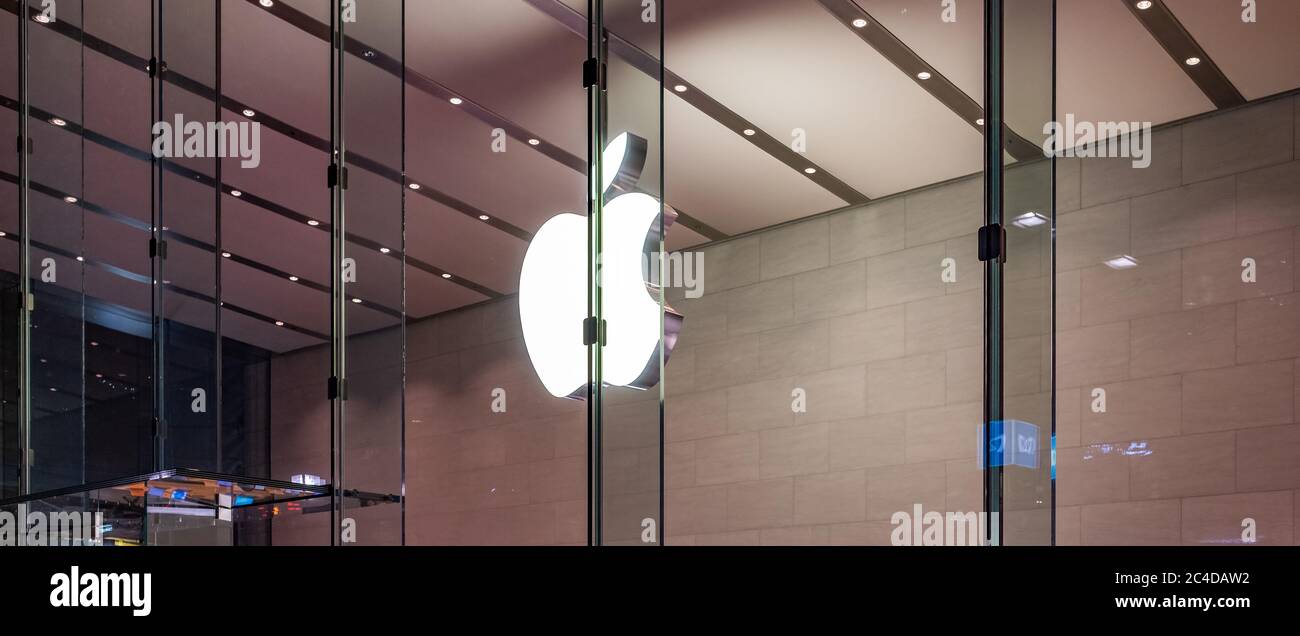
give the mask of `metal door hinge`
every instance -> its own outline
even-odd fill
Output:
[[[596,317],[589,317],[583,320],[583,339],[584,345],[590,345],[598,343],[602,346],[605,346],[607,342],[606,328],[607,324],[604,320],[597,321]]]
[[[978,234],[978,257],[981,262],[995,260],[1000,263],[1006,263],[1006,235],[1004,226],[995,223],[980,228]]]
[[[347,400],[347,387],[346,380],[335,376],[329,378],[327,384],[327,393],[329,401],[337,399],[343,400]]]
[[[151,238],[149,242],[149,258],[151,259],[157,257],[164,259],[167,259],[167,245],[166,241]]]
[[[348,187],[348,171],[346,167],[341,167],[337,164],[330,164],[327,169],[327,187],[332,188],[336,186],[341,186],[345,191]]]
[[[602,91],[607,88],[607,66],[595,58],[589,58],[583,62],[583,88],[586,89],[597,85]]]

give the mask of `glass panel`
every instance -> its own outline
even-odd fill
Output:
[[[20,248],[19,243],[19,169],[17,153],[0,153],[0,229],[4,234],[0,239],[0,304],[0,354],[0,498],[13,496],[19,493],[19,452],[21,436],[19,416],[20,357],[19,353],[20,327],[19,300],[22,294],[19,275]],[[0,33],[8,34],[0,42],[0,135],[19,139],[20,60],[19,23],[16,13],[0,12]]]
[[[1003,269],[1003,449],[1003,544],[1008,545],[1051,545],[1054,540],[1054,442],[1055,438],[1053,352],[1054,223],[1055,219],[1054,160],[1041,155],[1016,157],[1008,152],[1004,177],[1004,224],[1007,234],[1007,259]],[[1027,0],[1006,0],[1004,42],[1006,54],[1004,88],[1006,131],[1027,140],[1029,147],[1043,148],[1045,126],[1054,119],[1054,4]]]
[[[403,542],[402,505],[396,501],[403,491],[404,287],[405,230],[403,168],[404,75],[403,20],[405,2],[399,1],[360,3],[343,11],[341,25],[348,41],[342,67],[343,136],[347,163],[345,269],[347,291],[345,342],[347,399],[344,403],[338,486],[345,490],[341,517],[343,544],[398,545]]]
[[[601,0],[608,57],[606,101],[602,123],[601,187],[603,192],[600,253],[601,309],[607,337],[603,351],[600,433],[601,471],[601,543],[608,545],[655,545],[660,543],[663,369],[665,320],[675,336],[679,315],[664,310],[661,272],[664,231],[676,217],[662,207],[662,83],[659,59],[662,26],[655,3],[643,7],[639,0]]]

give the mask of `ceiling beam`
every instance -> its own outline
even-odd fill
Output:
[[[1247,101],[1208,54],[1192,36],[1162,0],[1120,0],[1133,15],[1216,107],[1222,109],[1243,104]],[[1139,8],[1139,3],[1147,8]]]

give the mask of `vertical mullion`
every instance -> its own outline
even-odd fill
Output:
[[[996,460],[993,455],[992,442],[995,424],[1002,429],[1003,358],[1002,354],[1003,270],[1001,253],[985,262],[984,340],[985,344],[983,405],[984,507],[987,516],[986,539],[989,545],[1002,545],[1003,481],[1003,452]],[[985,0],[984,47],[985,62],[984,191],[985,228],[1000,229],[1003,213],[1003,147],[1004,135],[1003,0]],[[1000,430],[1005,442],[1006,431]]]
[[[331,481],[333,496],[331,511],[330,545],[341,545],[341,522],[344,498],[343,465],[345,374],[345,296],[343,276],[344,240],[345,233],[344,220],[343,167],[345,163],[342,110],[343,62],[343,25],[340,18],[342,0],[332,0],[330,4],[331,15],[330,72],[331,164],[334,168],[336,177],[331,185],[331,343],[332,350],[331,376],[334,389],[331,398]]]
[[[588,246],[588,317],[594,320],[594,342],[588,344],[588,375],[587,408],[589,437],[588,442],[588,508],[589,522],[588,545],[599,545],[603,542],[602,461],[602,425],[603,405],[602,371],[603,323],[602,296],[600,285],[600,261],[602,250],[602,152],[605,133],[605,92],[604,80],[607,51],[605,44],[603,6],[605,0],[588,0],[589,60],[594,60],[596,71],[595,81],[588,88]]]
[[[30,334],[32,289],[30,266],[30,225],[29,220],[30,148],[29,116],[30,104],[29,81],[29,55],[30,43],[29,22],[25,0],[18,13],[19,59],[19,176],[19,280],[19,376],[19,490],[21,494],[29,494],[31,490],[31,339]]]

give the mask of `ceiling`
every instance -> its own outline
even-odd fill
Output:
[[[935,0],[723,0],[665,3],[663,55],[656,25],[640,21],[640,0],[607,0],[607,20],[617,40],[609,71],[609,130],[659,138],[661,96],[666,201],[684,214],[667,238],[670,249],[685,248],[977,172],[982,165],[980,128],[930,91],[939,84],[961,99],[982,101],[982,1],[962,0],[955,23],[942,22]],[[583,0],[445,0],[404,3],[393,0],[361,0],[344,69],[345,140],[349,156],[348,255],[357,260],[357,281],[349,286],[349,332],[360,333],[398,324],[404,298],[409,317],[420,318],[514,293],[528,237],[557,212],[585,210],[586,96],[581,84]],[[191,120],[212,120],[220,94],[221,119],[262,121],[261,166],[244,170],[236,159],[215,160],[177,159],[164,174],[160,215],[168,240],[163,314],[183,323],[211,330],[219,313],[225,336],[279,353],[318,344],[329,331],[329,97],[328,0],[279,0],[268,10],[253,0],[221,0],[219,74],[215,2],[163,2],[164,112]],[[149,0],[83,3],[61,0],[57,25],[32,24],[33,188],[30,232],[36,259],[54,258],[63,272],[56,285],[142,312],[149,313],[150,131]],[[1214,105],[1120,0],[1058,0],[1058,110],[1082,120],[1167,122],[1213,110]],[[1259,23],[1242,24],[1236,4],[1212,0],[1164,0],[1169,9],[1247,100],[1300,87],[1300,2],[1261,0]],[[1008,119],[1010,130],[1037,145],[1050,114],[1050,23],[1039,1],[1008,0]],[[867,42],[840,15],[867,15],[937,75],[926,84]],[[16,41],[7,37],[0,44],[1,134],[16,138]],[[0,181],[0,229],[15,235],[17,190],[12,178]],[[657,194],[660,156],[653,151],[639,187]],[[16,32],[16,2],[2,0],[0,32]],[[662,57],[669,74],[665,91],[644,71]],[[14,271],[18,247],[0,240],[0,263]],[[494,128],[507,131],[506,152],[493,152]],[[3,153],[0,172],[17,174],[13,153]],[[798,133],[807,141],[806,153],[788,148]],[[70,122],[62,128],[45,122],[51,116]]]

